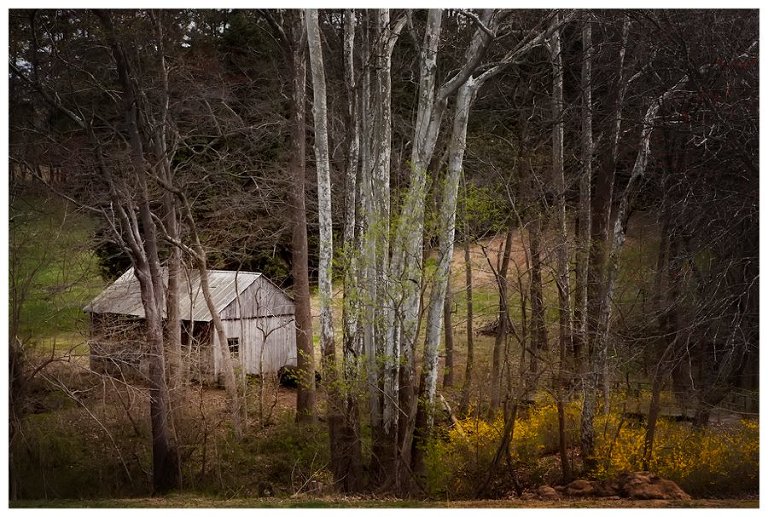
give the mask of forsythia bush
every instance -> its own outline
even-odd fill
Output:
[[[757,421],[744,420],[727,428],[695,428],[688,424],[660,419],[657,423],[652,457],[648,467],[650,471],[675,481],[685,490],[693,495],[720,495],[748,490],[757,490],[759,467],[759,430]],[[598,461],[597,478],[611,478],[621,472],[641,470],[646,427],[622,422],[619,414],[596,417],[596,454]]]
[[[694,495],[717,495],[748,490],[757,490],[759,478],[759,427],[756,421],[742,420],[739,424],[729,429],[722,430],[713,428],[697,429],[675,423],[661,422],[657,429],[657,436],[654,448],[654,454],[649,468],[660,475],[675,480],[686,490]]]
[[[449,430],[447,439],[434,439],[428,444],[425,459],[427,475],[427,484],[430,491],[439,495],[449,494],[455,497],[470,496],[480,477],[491,462],[494,456],[503,432],[503,419],[500,418],[490,422],[480,418],[468,418],[461,421],[459,426]]]
[[[428,476],[427,480],[430,490],[437,494],[450,494],[455,497],[472,495],[478,484],[485,481],[491,463],[502,438],[504,427],[504,416],[500,415],[491,422],[474,416],[460,421],[459,426],[451,428],[447,434],[447,439],[435,439],[429,444],[426,456]],[[543,466],[539,464],[542,456],[556,452],[558,448],[558,428],[557,409],[555,403],[546,403],[517,418],[509,451],[511,458],[518,470],[525,472],[524,481],[535,484],[542,482]],[[572,402],[565,407],[569,444],[577,444],[580,413],[580,403]],[[491,482],[505,487],[506,462],[502,462],[504,471],[492,473]]]
[[[721,495],[757,490],[759,478],[759,429],[757,421],[743,420],[724,428],[712,427],[698,430],[689,424],[660,419],[657,424],[653,455],[648,470],[675,481],[692,496]],[[504,427],[503,416],[490,421],[474,417],[460,421],[460,426],[451,428],[442,438],[434,439],[428,446],[426,458],[429,488],[433,493],[455,497],[471,496],[479,483],[486,482],[488,470],[501,440]],[[552,460],[558,449],[558,425],[556,405],[550,401],[517,418],[509,451],[518,478],[523,484],[534,485],[544,481],[545,469],[552,471]],[[612,478],[622,472],[642,470],[642,460],[646,426],[622,418],[621,410],[606,415],[597,415],[595,421],[596,452],[599,467],[594,476],[604,479]],[[579,441],[580,401],[574,401],[565,406],[567,438],[570,448],[578,449]],[[493,472],[490,481],[503,489],[509,489],[509,470],[504,461],[498,472]]]

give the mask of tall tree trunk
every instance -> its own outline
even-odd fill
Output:
[[[563,482],[568,482],[571,477],[571,470],[567,452],[567,436],[565,430],[564,392],[567,382],[567,353],[572,351],[572,327],[570,303],[569,256],[567,230],[566,205],[566,188],[563,164],[563,132],[564,128],[563,113],[563,69],[560,34],[559,29],[552,33],[548,44],[553,72],[552,107],[553,122],[552,181],[556,190],[557,224],[557,240],[556,244],[558,304],[559,310],[559,372],[555,384],[558,411],[559,449]]]
[[[175,393],[182,389],[186,381],[184,362],[181,346],[181,322],[179,306],[180,298],[180,285],[182,272],[181,249],[175,246],[171,246],[167,262],[168,278],[167,290],[165,299],[166,305],[166,354],[169,359],[169,369],[168,376],[170,380],[171,390]],[[173,193],[165,192],[164,201],[166,212],[166,219],[165,226],[168,233],[174,240],[179,240],[180,236],[178,217]]]
[[[331,210],[330,153],[327,126],[327,109],[325,75],[318,19],[318,10],[308,8],[305,13],[311,73],[313,88],[313,112],[315,139],[314,149],[315,153],[318,185],[319,243],[318,287],[320,302],[320,317],[321,327],[320,340],[324,364],[322,373],[333,375],[335,356],[332,310],[332,262],[333,250]]]
[[[346,168],[344,237],[345,273],[344,281],[343,320],[344,338],[342,364],[343,368],[342,396],[343,400],[343,422],[339,430],[339,458],[336,475],[342,482],[341,489],[345,492],[355,492],[362,488],[362,465],[359,414],[357,395],[359,365],[356,360],[362,351],[359,346],[361,340],[359,336],[360,292],[360,263],[356,243],[356,201],[360,131],[360,124],[357,114],[357,98],[355,93],[354,44],[356,17],[354,9],[346,9],[344,16],[344,76],[347,99],[347,113],[350,130],[348,143]]]
[[[473,297],[472,262],[471,263],[470,244],[469,238],[465,236],[464,253],[466,284],[466,309],[467,321],[466,326],[467,338],[467,352],[464,382],[462,387],[461,398],[458,412],[460,416],[465,416],[468,410],[471,391],[474,366],[474,335],[473,320],[474,316]]]
[[[373,164],[376,146],[373,127],[377,125],[374,107],[378,105],[372,95],[371,76],[371,66],[363,66],[361,72],[361,82],[358,94],[358,104],[360,111],[360,174],[358,196],[358,204],[360,208],[357,214],[361,255],[360,267],[361,271],[361,302],[360,323],[368,389],[369,411],[369,423],[372,433],[371,477],[373,484],[377,484],[383,474],[378,458],[382,455],[379,450],[384,444],[380,436],[383,428],[382,421],[381,369],[378,362],[382,355],[383,345],[376,335],[380,330],[380,325],[376,322],[383,317],[380,313],[383,308],[378,306],[380,291],[385,286],[379,286],[376,267],[377,253],[376,234],[379,230],[374,204]],[[371,43],[371,11],[361,11],[361,53],[363,64],[372,52]]]
[[[508,301],[508,283],[507,278],[513,239],[513,229],[509,228],[506,235],[500,267],[495,273],[497,287],[499,295],[498,312],[498,326],[493,346],[490,387],[490,401],[487,418],[492,419],[501,404],[501,391],[503,352],[510,327]]]
[[[463,157],[466,146],[466,134],[469,111],[475,91],[474,83],[471,78],[460,87],[457,95],[452,136],[449,146],[448,168],[441,196],[438,235],[438,263],[435,273],[429,305],[426,330],[424,357],[420,381],[413,445],[411,450],[413,471],[417,473],[423,473],[423,448],[432,424],[432,407],[436,390],[438,371],[438,351],[443,312],[454,245],[456,209],[459,183],[463,165]]]
[[[577,231],[576,266],[575,316],[576,330],[573,341],[573,354],[577,371],[581,372],[583,348],[588,342],[588,303],[587,290],[590,240],[591,214],[590,210],[591,202],[592,158],[593,151],[592,120],[592,63],[594,51],[592,44],[592,29],[591,22],[588,17],[582,24],[582,45],[583,51],[581,77],[582,106],[581,129],[581,145],[582,149],[581,166],[581,174],[579,184],[579,201]]]
[[[453,299],[452,295],[450,278],[450,274],[447,282],[446,293],[444,304],[444,319],[445,351],[445,364],[443,382],[444,389],[453,387],[454,381],[454,340],[452,314]]]
[[[603,311],[602,302],[606,299],[605,292],[606,285],[605,278],[606,261],[609,245],[609,230],[616,164],[621,131],[621,124],[625,86],[624,60],[626,51],[629,29],[629,17],[624,20],[621,42],[618,53],[618,69],[617,78],[611,89],[612,99],[609,103],[613,109],[613,119],[610,129],[609,149],[596,172],[594,190],[591,198],[590,231],[590,241],[587,278],[587,295],[588,299],[587,314],[588,362],[583,387],[583,397],[581,423],[581,451],[585,471],[590,472],[596,467],[594,455],[594,428],[593,424],[597,401],[597,390],[599,383],[605,372],[605,350],[599,323]]]
[[[194,260],[200,276],[200,288],[207,308],[211,316],[211,323],[215,332],[218,353],[220,360],[221,375],[227,397],[228,407],[231,415],[234,433],[239,437],[243,434],[243,406],[238,389],[235,373],[235,367],[229,348],[226,334],[209,285],[207,257],[193,216],[192,207],[185,192],[165,183],[165,187],[173,192],[179,200],[192,242],[191,248],[178,241],[174,242],[167,233],[165,237],[170,240],[178,247],[186,250]]]
[[[376,320],[375,336],[380,348],[378,362],[382,367],[380,381],[382,399],[382,423],[381,432],[377,433],[378,443],[377,453],[381,470],[378,474],[385,479],[385,484],[399,485],[398,447],[397,442],[399,418],[399,398],[407,394],[400,394],[399,370],[402,359],[395,340],[387,337],[392,330],[390,322],[394,316],[390,295],[385,287],[388,282],[390,218],[390,176],[392,123],[391,116],[391,54],[389,42],[398,36],[391,34],[389,9],[380,9],[375,12],[376,42],[374,47],[376,111],[375,125],[373,131],[375,135],[373,181],[375,224],[375,280],[377,284],[377,306],[383,313]]]
[[[164,330],[164,350],[167,370],[166,375],[169,385],[170,423],[175,440],[178,444],[178,419],[184,404],[188,362],[184,360],[181,347],[182,337],[180,306],[180,287],[182,271],[182,253],[180,248],[172,245],[169,250],[167,265],[168,276],[165,297],[166,324]],[[174,181],[172,162],[173,149],[169,149],[169,135],[172,129],[169,110],[171,96],[168,75],[168,67],[165,59],[164,32],[164,22],[161,11],[151,11],[151,17],[153,21],[160,73],[161,96],[159,120],[154,129],[151,144],[155,153],[157,174],[165,182],[172,185]],[[176,199],[171,191],[166,191],[163,196],[165,231],[172,240],[180,240],[181,233]],[[178,459],[175,460],[177,484],[181,485],[181,471]]]
[[[627,185],[622,193],[616,215],[614,219],[611,239],[608,244],[608,250],[598,315],[595,334],[595,346],[597,353],[596,371],[604,371],[605,359],[607,355],[608,339],[612,308],[611,301],[618,273],[619,257],[625,240],[630,201],[634,197],[646,170],[651,153],[651,139],[658,112],[665,100],[672,96],[686,85],[690,77],[686,75],[650,103],[642,119],[642,126],[637,155]]]
[[[417,385],[415,352],[417,336],[421,313],[420,299],[422,282],[423,228],[426,187],[426,170],[429,164],[437,138],[437,128],[429,132],[434,106],[438,47],[442,25],[442,10],[430,9],[427,14],[427,21],[420,55],[418,100],[410,165],[410,183],[394,227],[389,274],[392,287],[393,309],[387,323],[391,329],[387,337],[387,346],[398,352],[400,357],[399,380],[399,407],[404,413],[400,419],[397,440],[397,448],[400,455],[398,472],[398,491],[410,491],[410,483],[402,478],[410,475],[414,462],[414,434],[418,424],[417,417],[421,386]],[[422,373],[432,366],[423,365]]]
[[[122,90],[123,112],[128,130],[131,165],[137,181],[138,203],[138,219],[133,208],[121,211],[124,222],[128,222],[130,231],[136,231],[132,235],[132,260],[140,286],[146,321],[146,332],[150,353],[150,411],[153,449],[153,488],[156,493],[164,493],[179,486],[178,454],[170,433],[170,400],[166,376],[162,315],[164,292],[162,272],[160,265],[156,230],[150,206],[147,171],[140,129],[139,102],[136,90],[136,79],[122,43],[118,40],[110,14],[106,11],[95,11],[105,29],[106,35],[116,66]],[[109,172],[107,178],[113,193],[116,187]]]
[[[433,154],[444,112],[450,96],[457,92],[448,174],[441,210],[439,237],[439,263],[431,295],[427,318],[424,356],[413,423],[402,426],[402,450],[411,452],[411,470],[418,473],[422,470],[423,452],[421,445],[429,434],[432,423],[432,412],[437,380],[437,351],[445,292],[446,272],[452,255],[457,191],[463,159],[469,110],[479,83],[471,77],[492,38],[486,25],[493,27],[494,11],[487,9],[482,11],[479,20],[484,30],[477,28],[466,51],[461,69],[435,91],[437,52],[442,23],[442,13],[438,10],[429,10],[420,63],[420,80],[417,112],[411,156],[411,182],[403,203],[395,233],[392,266],[392,279],[400,284],[398,314],[396,318],[399,327],[397,337],[407,369],[402,373],[401,384],[411,383],[415,364],[412,358],[420,324],[423,250],[426,173]],[[413,410],[412,405],[403,407],[408,416]]]
[[[390,196],[389,192],[391,152],[391,56],[400,31],[405,23],[404,15],[391,25],[388,8],[364,12],[362,32],[362,53],[364,66],[360,91],[361,128],[360,143],[361,170],[359,183],[360,229],[360,246],[361,250],[360,329],[367,362],[372,438],[371,480],[377,486],[395,483],[396,475],[399,386],[397,372],[400,363],[399,350],[388,337],[393,319],[393,307],[388,289]]]
[[[172,439],[170,405],[170,397],[166,376],[162,312],[164,292],[163,280],[157,245],[157,236],[150,208],[145,166],[136,124],[135,111],[131,110],[132,145],[133,163],[138,180],[140,193],[139,210],[141,225],[144,231],[144,241],[145,259],[135,270],[141,286],[142,301],[144,308],[147,340],[150,352],[149,377],[150,413],[153,442],[153,487],[155,492],[161,494],[178,487],[180,483],[177,448]]]
[[[327,110],[325,74],[317,9],[307,9],[305,13],[310,64],[313,89],[313,114],[315,138],[314,148],[316,163],[318,191],[319,233],[319,247],[318,286],[320,301],[320,319],[321,327],[320,340],[323,360],[322,367],[323,375],[326,380],[328,399],[328,417],[331,458],[331,468],[336,482],[342,483],[345,475],[342,430],[343,418],[343,401],[339,390],[333,325],[332,302],[332,280],[333,236],[331,202],[330,155],[327,126]]]
[[[296,416],[298,422],[311,423],[316,420],[316,409],[315,364],[308,265],[308,254],[305,183],[306,179],[306,126],[305,117],[306,95],[306,36],[303,12],[299,10],[290,11],[290,43],[289,48],[292,66],[291,115],[291,152],[290,167],[292,182],[293,225],[292,230],[292,273],[294,281],[293,291],[295,303],[295,312],[298,377],[297,381]]]
[[[530,351],[529,368],[529,378],[525,383],[532,388],[539,371],[539,364],[541,356],[548,346],[548,342],[543,294],[541,251],[541,243],[542,235],[540,215],[535,215],[529,226],[529,243],[531,260],[530,269],[530,284],[529,288],[531,301],[531,330],[532,346]]]
[[[410,163],[410,183],[397,218],[393,234],[389,270],[391,310],[386,321],[389,331],[386,338],[387,347],[396,352],[401,366],[396,373],[399,386],[399,408],[403,413],[398,424],[396,449],[400,456],[398,474],[408,475],[411,463],[412,441],[416,408],[415,348],[421,313],[421,303],[424,210],[426,190],[426,173],[436,142],[439,125],[431,125],[435,100],[436,71],[438,47],[442,24],[442,10],[432,8],[428,13],[419,62],[419,82],[416,118]],[[398,485],[403,486],[407,484],[399,480]]]

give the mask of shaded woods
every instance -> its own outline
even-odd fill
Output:
[[[676,482],[694,496],[756,492],[758,355],[758,27],[756,11],[431,9],[185,10],[10,10],[10,456],[12,498],[35,499],[156,494],[185,491],[261,496],[360,494],[449,499],[520,497],[542,485],[566,485],[578,478],[607,481],[629,471],[651,471]],[[214,309],[215,289],[201,282],[220,348],[222,389],[193,382],[187,364],[191,347],[183,336],[180,277],[185,269],[258,271],[290,290],[296,305],[296,388],[280,387],[275,373],[247,375]],[[71,309],[64,330],[37,325],[56,311],[52,293],[61,288],[70,307],[82,307],[106,280],[131,266],[140,285],[149,365],[147,378],[137,381],[90,371],[83,317]],[[72,281],[50,274],[73,250],[68,234],[77,235],[92,270]],[[72,214],[52,237],[48,226],[57,209]],[[65,333],[75,343],[65,350],[55,344]],[[41,310],[30,310],[42,293],[50,293]]]

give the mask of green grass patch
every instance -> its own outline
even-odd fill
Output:
[[[75,209],[67,202],[47,193],[25,193],[12,199],[10,209],[9,289],[10,293],[11,330],[25,343],[46,347],[54,342],[70,344],[87,329],[87,316],[81,309],[103,288],[104,282],[99,276],[98,261],[92,250],[92,238],[97,222],[89,215]]]

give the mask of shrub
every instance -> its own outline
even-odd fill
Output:
[[[441,497],[473,497],[479,482],[484,482],[488,476],[488,471],[501,440],[504,427],[503,415],[491,421],[476,417],[471,417],[460,421],[458,427],[451,428],[444,439],[434,439],[428,444],[426,453],[427,485],[430,492]],[[512,463],[503,462],[503,467],[490,476],[491,493],[501,495],[512,490],[516,482],[524,486],[534,486],[550,480],[551,462],[542,461],[541,457],[558,451],[558,425],[556,404],[550,402],[534,409],[516,420],[508,453]],[[569,443],[575,444],[578,437],[579,406],[576,402],[566,405],[566,426]]]
[[[758,490],[759,472],[759,430],[757,421],[743,420],[727,427],[696,428],[687,423],[660,419],[657,424],[653,456],[649,468],[652,472],[676,482],[692,496],[737,495]],[[428,491],[436,496],[457,498],[472,497],[479,483],[484,483],[488,477],[488,470],[500,442],[504,426],[503,416],[491,421],[473,417],[460,421],[460,427],[454,427],[428,444],[426,458]],[[557,408],[553,402],[547,402],[517,419],[509,451],[511,465],[506,462],[489,478],[490,494],[500,496],[512,490],[514,481],[529,487],[559,481]],[[611,479],[623,472],[641,470],[646,426],[625,420],[620,404],[613,404],[614,410],[607,415],[600,414],[595,417],[595,449],[598,466],[593,475],[599,479]],[[565,406],[568,447],[578,448],[581,401],[573,401]]]
[[[662,476],[675,480],[683,489],[696,496],[706,496],[742,493],[746,491],[757,492],[759,481],[759,427],[756,421],[742,419],[739,423],[728,429],[707,428],[701,429],[670,422],[660,422],[657,432],[658,438],[650,468]]]
[[[209,470],[204,473],[195,489],[203,492],[231,497],[282,495],[291,495],[296,492],[307,492],[319,482],[327,486],[331,481],[329,466],[328,436],[326,426],[318,425],[308,427],[296,426],[290,413],[280,414],[275,425],[265,428],[254,428],[238,440],[231,431],[214,437],[215,443],[209,447],[211,458]]]
[[[446,439],[433,438],[427,445],[425,460],[427,475],[427,488],[430,493],[443,497],[472,497],[480,475],[484,475],[493,458],[503,430],[503,419],[497,418],[492,423],[480,418],[472,417],[460,421],[458,426],[452,428],[448,431]]]
[[[727,429],[714,427],[696,428],[688,424],[660,419],[657,424],[653,454],[648,467],[650,471],[676,482],[692,496],[704,496],[734,494],[757,490],[759,466],[759,431],[757,421],[743,420]],[[646,426],[630,426],[617,412],[596,417],[596,428],[603,430],[596,435],[596,454],[598,461],[596,477],[604,479],[614,477],[621,472],[641,470]]]
[[[147,493],[149,488],[148,479],[142,470],[149,462],[149,451],[147,447],[136,447],[131,454],[126,446],[118,455],[113,444],[99,427],[89,420],[81,421],[76,427],[56,414],[45,413],[37,415],[30,415],[23,423],[16,441],[10,446],[12,466],[19,499],[75,498],[129,496]],[[112,435],[117,439],[117,428],[111,428]]]

